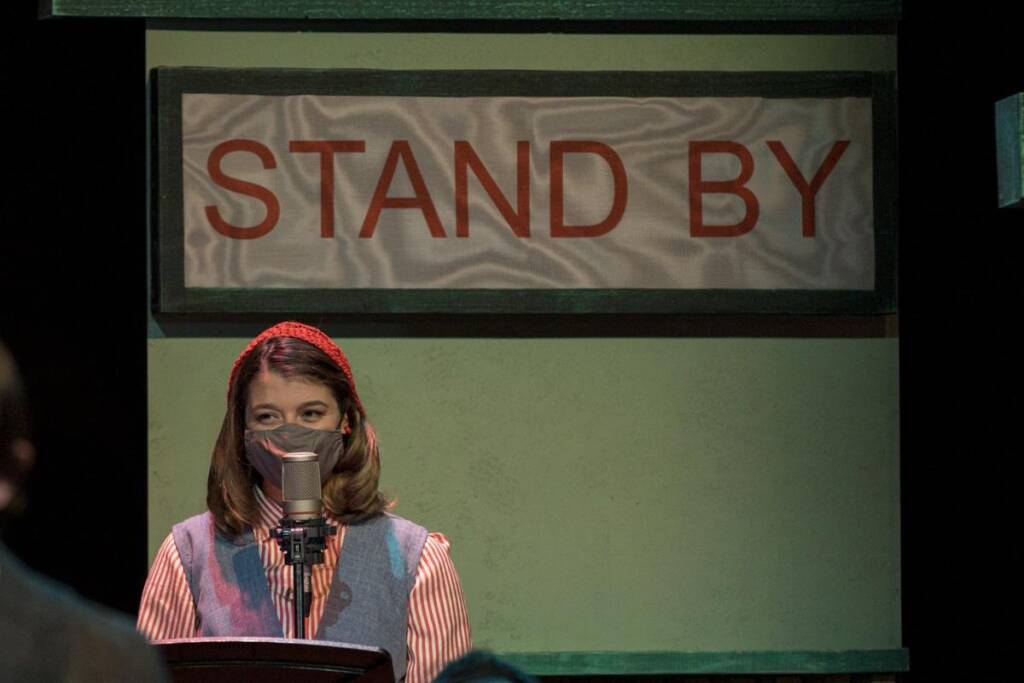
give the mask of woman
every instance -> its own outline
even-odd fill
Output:
[[[282,516],[279,456],[285,452],[314,451],[320,462],[325,519],[339,531],[327,541],[323,564],[313,565],[313,595],[304,631],[311,638],[384,647],[392,656],[396,679],[414,683],[429,683],[445,664],[470,649],[470,634],[461,587],[445,537],[385,512],[390,505],[378,490],[379,452],[347,360],[341,350],[320,329],[287,321],[269,328],[252,340],[233,365],[228,384],[227,410],[212,455],[207,494],[208,511],[176,525],[161,545],[144,588],[137,627],[151,640],[203,636],[294,637],[291,569],[271,533]]]

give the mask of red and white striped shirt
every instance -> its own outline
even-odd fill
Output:
[[[471,648],[471,636],[461,584],[449,554],[450,544],[441,533],[432,533],[427,536],[409,599],[407,683],[430,683],[447,662],[459,657]],[[169,535],[163,542],[151,567],[142,596],[137,627],[149,640],[196,637],[198,633],[198,617],[193,599],[173,536]],[[255,489],[261,518],[253,530],[267,578],[274,606],[287,638],[294,638],[295,630],[292,602],[293,575],[276,540],[270,536],[270,530],[277,526],[282,514],[281,506]],[[326,521],[338,527],[338,534],[328,539],[323,563],[312,567],[313,596],[305,633],[314,635],[318,629],[330,587],[344,542],[345,528],[330,512],[325,512]]]

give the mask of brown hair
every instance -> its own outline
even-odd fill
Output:
[[[244,356],[233,375],[229,388],[228,403],[220,432],[213,450],[208,481],[207,504],[219,531],[231,537],[241,535],[246,525],[254,525],[259,515],[253,488],[261,483],[262,477],[248,462],[244,450],[245,414],[250,383],[261,370],[265,369],[287,378],[304,378],[330,388],[351,431],[347,436],[343,454],[322,487],[324,506],[342,521],[351,522],[367,518],[386,510],[391,505],[378,489],[380,464],[378,447],[371,428],[353,397],[353,390],[345,374],[329,356],[314,345],[296,338],[276,336],[262,341]]]

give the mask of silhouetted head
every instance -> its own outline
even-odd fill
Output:
[[[34,457],[34,450],[30,441],[27,401],[21,379],[14,360],[4,345],[0,341],[0,511],[5,510],[12,505],[23,481],[31,467]]]

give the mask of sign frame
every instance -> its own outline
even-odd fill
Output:
[[[161,67],[151,70],[151,307],[156,314],[356,313],[361,314],[813,314],[865,315],[894,313],[896,306],[897,222],[897,170],[895,73],[891,72],[605,72],[462,70],[391,71],[352,69],[232,69],[189,67]],[[307,95],[463,97],[552,97],[561,96],[830,98],[847,96],[866,97],[872,100],[875,280],[873,290],[737,289],[432,289],[195,288],[185,287],[182,146],[182,96],[188,93],[249,94],[274,96]]]
[[[1024,208],[1024,153],[1024,93],[1018,93],[995,102],[995,118],[998,204],[999,208],[1008,208],[1019,209]]]

